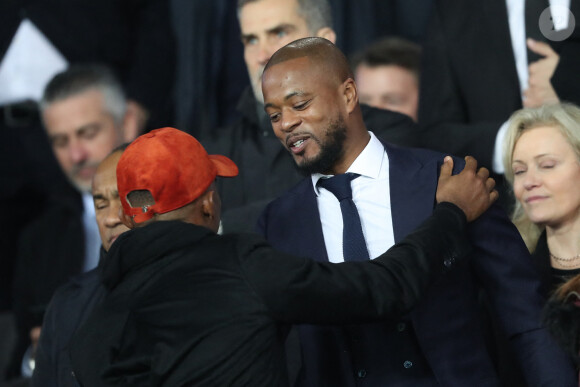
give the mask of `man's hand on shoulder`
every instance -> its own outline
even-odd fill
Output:
[[[451,202],[460,208],[465,213],[468,223],[477,218],[490,207],[492,203],[496,201],[499,195],[495,188],[495,180],[489,176],[489,171],[484,167],[477,169],[477,161],[472,156],[465,156],[466,163],[464,168],[458,175],[452,175],[453,165],[453,160],[450,156],[446,156],[442,165],[440,173],[436,195],[437,202]]]

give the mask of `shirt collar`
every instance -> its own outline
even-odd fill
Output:
[[[369,131],[370,137],[370,141],[359,155],[347,170],[347,172],[359,174],[359,175],[374,179],[378,178],[382,165],[383,155],[385,150],[383,145],[372,132]],[[327,178],[333,175],[326,175],[318,173],[311,174],[312,183],[316,194],[318,197],[319,193],[317,186],[317,183],[320,178]]]
[[[95,211],[93,198],[91,193],[87,192],[82,192],[82,196],[83,202],[84,213],[93,218],[95,217]]]

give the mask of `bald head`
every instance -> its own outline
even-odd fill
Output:
[[[289,60],[300,58],[308,58],[313,70],[315,69],[319,71],[323,74],[330,80],[340,83],[344,82],[347,78],[354,78],[348,61],[344,54],[331,42],[326,39],[318,37],[308,37],[294,41],[283,47],[273,54],[265,68],[264,73],[271,67]]]

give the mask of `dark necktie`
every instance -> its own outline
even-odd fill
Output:
[[[540,24],[539,19],[541,14],[549,5],[548,0],[525,0],[525,24],[526,38],[531,38],[537,41],[545,42],[546,40],[540,29]],[[528,64],[536,61],[543,57],[529,50],[526,45],[528,57]]]
[[[339,201],[343,219],[343,255],[345,261],[364,261],[370,258],[367,249],[358,212],[355,204],[352,199],[351,181],[361,175],[350,173],[333,176],[327,179],[319,179],[318,185],[330,191]]]

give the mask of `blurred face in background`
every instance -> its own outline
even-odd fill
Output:
[[[514,176],[514,193],[532,222],[551,228],[558,228],[570,226],[580,221],[580,163],[572,147],[558,128],[544,126],[525,130],[514,146],[512,169]]]
[[[416,76],[410,71],[402,67],[393,65],[369,66],[363,63],[355,69],[355,79],[359,95],[359,102],[375,107],[399,112],[407,115],[417,122],[419,85]]]
[[[106,111],[102,95],[100,91],[94,89],[51,103],[43,113],[43,121],[56,158],[71,183],[82,192],[90,192],[92,179],[99,164],[112,150],[122,142],[122,130],[115,122],[112,115]]]
[[[264,67],[274,52],[294,40],[311,36],[325,37],[334,43],[335,39],[334,31],[329,26],[316,31],[311,31],[306,20],[299,13],[300,9],[297,0],[259,0],[245,4],[241,9],[239,17],[242,41],[244,48],[244,57],[255,97],[258,101],[263,102],[261,83],[261,78]]]

